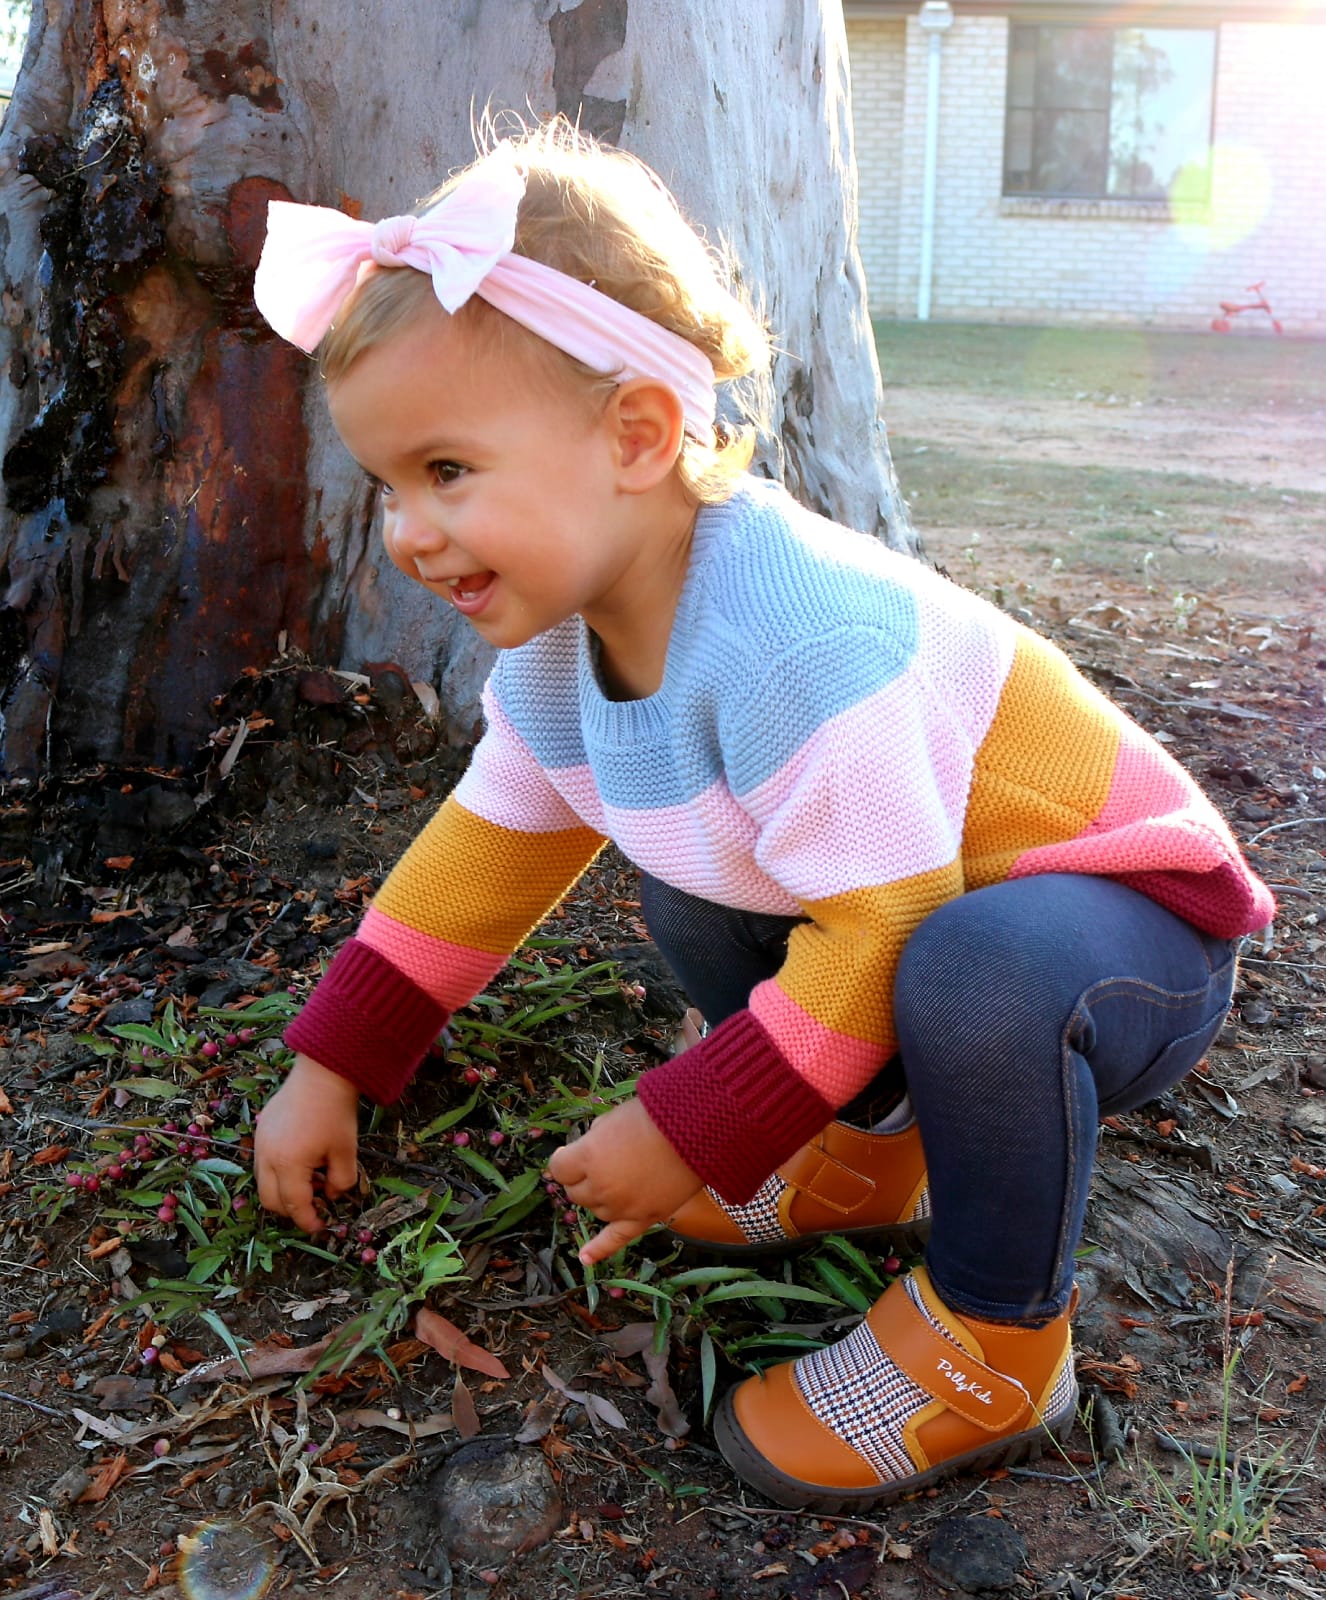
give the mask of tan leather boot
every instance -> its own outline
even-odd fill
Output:
[[[667,1224],[684,1241],[723,1256],[759,1255],[809,1245],[829,1234],[869,1236],[882,1246],[901,1251],[918,1251],[929,1231],[930,1212],[925,1159],[915,1122],[895,1133],[877,1134],[834,1121],[773,1174],[747,1205],[730,1206],[708,1188],[691,1199]]]
[[[1074,1423],[1077,1396],[1069,1324],[1072,1308],[1043,1328],[1001,1324],[959,1316],[940,1300],[923,1267],[894,1282],[853,1333],[836,1344],[747,1380],[727,1394],[714,1420],[719,1449],[738,1476],[778,1505],[836,1514],[886,1504],[963,1471],[982,1471],[1037,1455],[1051,1442],[1065,1437]]]

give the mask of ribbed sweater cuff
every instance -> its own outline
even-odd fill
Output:
[[[285,1043],[356,1085],[362,1092],[383,1105],[398,1098],[451,1014],[373,949],[352,937],[342,948],[305,1006],[284,1033]]]
[[[833,1109],[797,1074],[750,1011],[744,1010],[727,1019],[698,1044],[641,1076],[638,1095],[655,1124],[692,1169],[729,1204],[745,1204],[775,1168],[833,1120]]]

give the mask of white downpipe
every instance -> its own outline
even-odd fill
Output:
[[[919,16],[919,24],[928,36],[928,64],[920,252],[917,304],[917,320],[929,321],[931,305],[938,171],[938,142],[940,99],[942,35],[953,22],[953,9],[945,0],[925,0]]]

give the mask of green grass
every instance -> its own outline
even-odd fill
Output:
[[[1061,397],[1115,395],[1122,401],[1163,398],[1238,412],[1271,404],[1287,411],[1314,412],[1326,407],[1326,341],[1285,338],[1166,332],[1121,328],[1057,328],[879,321],[875,325],[876,346],[886,389],[910,386],[950,387],[1003,398],[1044,392]]]
[[[1170,585],[1206,588],[1217,564],[1223,581],[1235,584],[1255,582],[1264,587],[1298,581],[1290,547],[1272,553],[1248,533],[1259,523],[1259,513],[1281,513],[1280,492],[1189,474],[1043,462],[1006,462],[962,454],[901,435],[890,440],[899,479],[922,534],[929,529],[941,544],[943,530],[1013,531],[1021,555],[1047,563],[1054,559],[1095,571],[1137,573],[1150,556],[1148,574]],[[1297,525],[1305,546],[1326,531],[1326,494],[1299,491],[1295,494]]]

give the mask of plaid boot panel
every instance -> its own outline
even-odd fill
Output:
[[[779,1217],[778,1208],[781,1195],[789,1185],[775,1173],[765,1180],[750,1201],[741,1205],[730,1205],[711,1189],[707,1191],[710,1197],[734,1222],[751,1244],[775,1243],[784,1240],[786,1236]]]
[[[820,1422],[861,1455],[883,1482],[909,1477],[917,1471],[903,1440],[903,1430],[909,1420],[932,1401],[930,1396],[909,1378],[882,1351],[869,1324],[863,1321],[847,1338],[796,1361],[795,1378],[807,1405]],[[945,1338],[958,1347],[946,1328],[928,1313],[912,1280],[908,1279],[905,1288],[916,1306]]]

